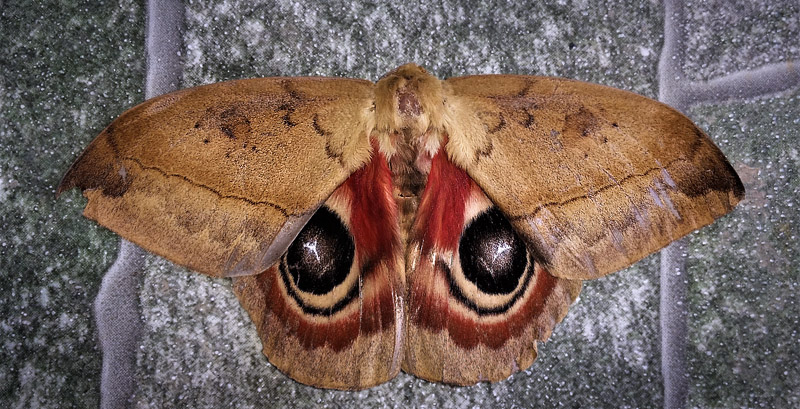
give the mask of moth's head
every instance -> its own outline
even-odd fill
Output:
[[[443,133],[442,121],[444,98],[442,82],[418,65],[411,63],[399,67],[380,79],[376,85],[375,96],[376,119],[375,134],[382,152],[390,157],[405,146],[425,147],[422,150],[435,152],[440,145]]]
[[[389,72],[382,76],[378,83],[380,84],[384,80],[391,77],[406,77],[406,78],[417,75],[425,75],[430,76],[430,74],[422,67],[414,63],[406,63]]]

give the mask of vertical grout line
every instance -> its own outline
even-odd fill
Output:
[[[149,99],[178,89],[183,79],[183,67],[185,20],[185,11],[182,0],[149,0],[147,4],[147,26],[146,41],[147,65],[145,97]]]
[[[136,387],[136,362],[144,325],[142,317],[139,293],[142,285],[145,250],[122,238],[117,258],[104,276],[94,307],[100,345],[103,355],[100,408],[125,408],[133,406]],[[183,67],[183,35],[185,31],[185,13],[182,0],[150,0],[147,4],[147,27],[146,38],[147,68],[145,88],[145,95],[148,99],[177,89],[181,83]]]
[[[660,252],[660,317],[661,339],[661,364],[664,387],[664,409],[676,409],[686,407],[688,396],[688,368],[687,364],[688,302],[687,298],[688,288],[688,275],[686,263],[687,251],[687,239],[683,238],[672,243]]]
[[[141,284],[141,272],[144,262],[144,250],[124,239],[120,239],[118,256],[103,278],[100,290],[94,302],[94,309],[99,341],[103,356],[101,379],[101,408],[111,408],[130,407],[136,386],[135,373],[138,347],[140,343],[143,326],[139,296]]]
[[[672,243],[660,252],[660,318],[661,340],[661,365],[664,394],[664,409],[677,409],[686,407],[688,395],[688,371],[686,351],[688,326],[687,322],[688,312],[687,294],[688,290],[688,278],[686,268],[686,238]],[[683,32],[685,20],[682,0],[664,0],[664,43],[658,67],[659,79],[659,100],[685,113],[687,107],[685,99],[690,87],[686,85],[687,80],[683,71],[685,37]]]
[[[668,104],[681,111],[685,111],[685,95],[691,90],[682,67],[685,60],[684,50],[685,38],[683,25],[685,19],[683,7],[683,0],[664,0],[664,42],[658,66],[659,84],[659,100]]]

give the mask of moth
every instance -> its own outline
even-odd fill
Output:
[[[532,365],[537,355],[537,342],[546,340],[580,292],[583,280],[598,278],[625,267],[727,213],[745,196],[741,181],[718,147],[685,116],[666,105],[629,92],[567,79],[511,75],[477,75],[439,80],[417,65],[407,63],[376,82],[337,78],[270,78],[239,80],[196,87],[153,98],[121,114],[91,143],[63,177],[58,193],[77,186],[89,200],[83,214],[148,250],[195,271],[217,277],[233,277],[233,289],[254,322],[270,362],[297,382],[324,388],[361,389],[384,383],[403,371],[431,381],[462,385],[501,380]]]

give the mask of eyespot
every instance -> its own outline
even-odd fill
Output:
[[[465,278],[476,285],[480,291],[490,294],[508,294],[514,291],[526,270],[527,262],[527,252],[524,243],[497,207],[491,207],[473,219],[463,231],[459,244],[460,264]]]
[[[298,290],[316,295],[327,294],[344,281],[350,272],[353,261],[355,248],[353,239],[346,227],[337,215],[324,205],[314,214],[289,247],[285,256],[285,267],[294,284]]]

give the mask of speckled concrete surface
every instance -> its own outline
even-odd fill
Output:
[[[144,9],[138,2],[39,2],[4,4],[0,24],[0,272],[0,407],[97,407],[101,360],[91,306],[104,272],[115,259],[117,237],[79,215],[85,200],[72,191],[55,200],[53,194],[60,177],[82,148],[115,116],[144,98]],[[563,323],[558,326],[531,369],[500,383],[458,388],[432,384],[403,374],[387,384],[362,392],[326,391],[299,385],[277,371],[263,358],[254,328],[232,294],[229,281],[208,279],[149,255],[141,292],[145,332],[138,357],[136,407],[218,407],[232,402],[236,407],[531,407],[662,407],[658,311],[658,256],[651,257],[625,271],[589,283]],[[185,86],[236,78],[281,75],[327,75],[375,79],[401,63],[416,61],[440,77],[499,72],[565,76],[609,85],[656,97],[664,17],[661,1],[584,1],[527,4],[448,2],[438,6],[333,2],[321,7],[292,2],[188,2],[187,15]],[[800,180],[798,88],[771,97],[695,106],[688,113],[715,139],[740,174],[749,192],[746,201],[730,216],[690,238],[689,405],[695,407],[790,407],[800,404],[800,317],[798,252]],[[769,63],[799,59],[800,53],[800,5],[787,0],[761,5],[751,2],[688,2],[684,28],[686,35],[684,71],[691,80],[706,80]]]
[[[100,359],[91,308],[104,271],[114,259],[118,240],[112,233],[78,217],[81,199],[72,192],[56,202],[54,192],[60,177],[91,137],[124,109],[141,100],[143,84],[143,13],[136,2],[21,2],[0,5],[0,152],[0,326],[0,406],[12,408],[45,407],[97,407],[99,392]]]

